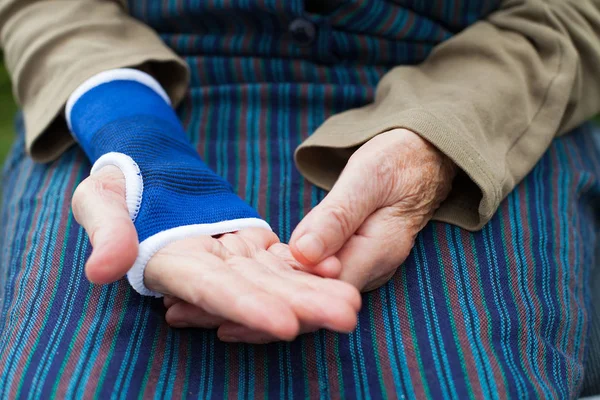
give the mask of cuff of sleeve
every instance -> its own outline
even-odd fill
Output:
[[[351,110],[333,117],[328,120],[312,135],[296,149],[295,160],[299,171],[312,183],[327,190],[331,189],[352,153],[361,145],[377,135],[393,129],[402,128],[413,131],[431,143],[452,160],[463,172],[455,179],[451,193],[436,212],[433,219],[439,221],[446,222],[472,231],[481,229],[491,218],[502,200],[501,183],[504,177],[499,174],[499,168],[493,168],[490,164],[460,130],[420,107],[396,113],[388,118],[369,118],[368,108]]]
[[[55,159],[74,143],[63,115],[63,111],[69,97],[82,83],[101,72],[113,69],[144,66],[146,71],[156,78],[167,93],[173,105],[177,106],[185,96],[189,80],[189,73],[186,63],[171,52],[162,48],[158,49],[154,48],[142,49],[135,53],[121,56],[113,55],[107,59],[106,55],[99,54],[97,59],[84,59],[85,65],[79,63],[71,65],[62,75],[63,81],[55,84],[46,86],[39,94],[35,100],[28,103],[23,109],[26,129],[26,144],[27,150],[33,159],[38,162],[48,162]]]

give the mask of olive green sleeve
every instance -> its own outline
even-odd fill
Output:
[[[171,51],[150,28],[130,17],[123,1],[97,0],[0,0],[0,39],[7,67],[12,78],[14,95],[24,114],[27,149],[36,161],[45,162],[53,159],[73,143],[62,114],[65,103],[73,90],[90,77],[105,70],[124,67],[139,67],[153,74],[161,83],[176,105],[183,98],[187,89],[189,72],[184,62]]]
[[[555,136],[571,129],[600,111],[600,0],[505,0],[499,10],[438,46],[422,64],[415,66],[399,66],[387,73],[378,85],[374,102],[360,109],[354,109],[331,117],[297,149],[296,160],[299,170],[312,182],[327,189],[331,188],[353,150],[377,134],[396,128],[407,128],[427,139],[456,163],[462,171],[454,182],[452,193],[436,213],[435,219],[455,224],[470,230],[480,229],[493,215],[500,203],[533,167],[547,149]]]

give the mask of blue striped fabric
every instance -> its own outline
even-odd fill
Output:
[[[88,284],[82,268],[90,247],[83,230],[74,221],[69,212],[70,197],[77,183],[85,177],[90,167],[81,151],[74,149],[49,166],[35,165],[25,156],[21,135],[5,168],[2,222],[2,278],[4,294],[0,317],[0,398],[96,397],[219,398],[234,396],[263,398],[266,392],[275,398],[379,398],[383,397],[436,398],[575,398],[582,383],[588,324],[589,291],[586,285],[597,233],[599,154],[591,139],[600,135],[599,129],[586,126],[556,142],[527,179],[511,194],[488,226],[481,232],[469,233],[446,224],[432,223],[422,232],[410,257],[388,285],[365,296],[357,330],[348,336],[326,332],[304,335],[293,343],[262,346],[228,345],[219,342],[213,331],[169,329],[164,321],[162,303],[137,296],[124,281],[102,287]],[[281,235],[288,236],[292,217],[304,213],[324,195],[300,180],[297,185],[285,183],[289,173],[282,164],[261,162],[259,167],[276,169],[256,182],[260,193],[276,191],[281,185],[290,197],[271,196],[266,207]],[[285,149],[294,147],[286,139],[280,149],[272,150],[269,160],[285,156]],[[217,154],[222,141],[207,144],[207,153]],[[260,144],[244,140],[244,146],[260,153]],[[253,170],[239,168],[244,180],[252,179]],[[255,207],[261,204],[260,195],[251,201]]]
[[[600,260],[600,244],[596,244],[596,262],[592,265],[592,269],[590,283],[592,296],[591,303],[589,337],[584,367],[585,371],[582,396],[600,396],[600,266],[598,261]]]
[[[165,324],[162,302],[137,296],[124,281],[104,286],[90,285],[82,269],[91,248],[84,232],[73,219],[69,209],[71,196],[78,183],[88,174],[90,166],[83,153],[75,147],[49,165],[36,165],[24,155],[22,125],[19,119],[19,138],[4,169],[2,218],[0,228],[0,282],[3,295],[0,310],[0,398],[260,398],[455,398],[575,398],[581,388],[589,322],[590,294],[588,284],[598,230],[600,161],[599,130],[589,124],[554,142],[537,166],[503,203],[489,225],[473,234],[447,224],[431,223],[420,234],[412,254],[387,285],[365,296],[357,330],[347,336],[324,331],[302,336],[293,342],[258,346],[221,344],[212,330],[172,330]],[[187,134],[202,158],[265,218],[285,241],[304,214],[324,197],[324,192],[308,184],[293,167],[293,149],[331,114],[372,102],[375,84],[392,64],[419,62],[436,43],[487,14],[498,2],[454,0],[418,1],[343,1],[325,14],[306,14],[298,0],[140,1],[130,1],[133,15],[158,29],[166,43],[185,56],[192,70],[193,85],[179,112]],[[286,30],[289,22],[302,16],[318,26],[316,41],[310,46],[297,46]]]

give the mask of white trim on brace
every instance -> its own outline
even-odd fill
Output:
[[[128,68],[121,68],[101,72],[93,76],[84,82],[72,93],[67,102],[65,109],[65,117],[69,128],[72,132],[71,117],[71,113],[74,106],[79,99],[86,93],[92,89],[105,83],[121,80],[130,81],[135,81],[144,85],[153,90],[164,99],[167,104],[171,105],[170,98],[157,80],[150,75],[140,70]]]
[[[176,241],[195,236],[202,235],[214,235],[233,232],[248,228],[262,228],[272,230],[266,221],[256,218],[244,218],[209,224],[197,224],[177,227],[160,232],[144,240],[139,246],[138,256],[133,266],[126,275],[130,284],[138,293],[145,296],[162,297],[161,293],[155,292],[147,288],[144,283],[144,272],[147,264],[154,254],[167,245]]]
[[[207,224],[196,224],[177,227],[160,232],[144,240],[139,246],[138,255],[134,264],[127,274],[127,278],[133,289],[142,295],[147,296],[162,297],[162,294],[150,290],[144,284],[144,273],[147,263],[154,254],[167,245],[173,242],[198,235],[214,235],[233,232],[248,228],[262,228],[272,230],[267,222],[258,218],[242,218],[233,220]],[[92,175],[105,166],[114,165],[122,171],[125,177],[126,197],[126,202],[131,219],[135,221],[141,205],[143,196],[143,178],[136,162],[130,157],[122,153],[112,152],[101,156],[93,165],[90,175]]]
[[[122,172],[125,178],[125,182],[126,202],[131,220],[135,221],[141,206],[143,191],[143,179],[138,165],[133,159],[125,154],[116,152],[111,152],[103,155],[93,165],[89,175],[92,175],[104,167],[110,165],[118,167]]]

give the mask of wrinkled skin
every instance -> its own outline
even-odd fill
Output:
[[[264,229],[247,229],[234,233],[214,237],[203,235],[175,242],[163,248],[152,257],[145,270],[145,284],[149,289],[184,300],[180,306],[169,309],[166,315],[167,322],[177,326],[194,326],[219,327],[218,335],[224,340],[236,340],[234,332],[241,327],[260,332],[271,340],[292,340],[301,332],[313,329],[326,328],[346,333],[354,329],[361,300],[358,290],[348,283],[302,271],[305,267],[293,258],[287,245],[281,243],[271,231]],[[86,265],[86,276],[94,283],[104,284],[120,279],[132,265],[138,253],[138,237],[125,203],[125,182],[121,171],[115,167],[106,167],[81,183],[74,194],[72,204],[75,219],[86,229],[94,249]],[[340,263],[331,256],[314,269],[324,275],[339,275]],[[194,309],[187,320],[182,318],[180,309],[184,304]],[[197,309],[211,317],[198,324]]]
[[[317,265],[329,256],[336,256],[343,266],[340,279],[350,283],[363,291],[375,289],[389,280],[399,266],[409,255],[417,235],[430,220],[434,212],[449,193],[456,170],[453,163],[429,143],[414,133],[404,129],[396,129],[377,136],[364,144],[354,153],[332,190],[300,223],[293,233],[290,242],[292,253],[299,261],[307,265]]]
[[[359,290],[369,291],[387,282],[411,251],[416,237],[448,194],[456,169],[454,164],[427,142],[411,131],[396,129],[377,136],[360,147],[351,158],[335,186],[325,199],[304,218],[293,233],[289,246],[281,243],[272,232],[261,229],[251,229],[215,237],[202,236],[186,239],[166,246],[149,261],[145,274],[145,284],[151,289],[165,294],[166,320],[174,327],[218,328],[218,336],[224,341],[262,343],[278,340],[292,340],[299,334],[322,328],[343,332],[351,331],[356,326],[356,314],[360,307]],[[86,265],[86,274],[93,283],[109,283],[122,277],[133,263],[137,255],[138,239],[125,204],[124,177],[116,167],[106,167],[80,184],[73,198],[74,216],[90,235],[93,251]]]

